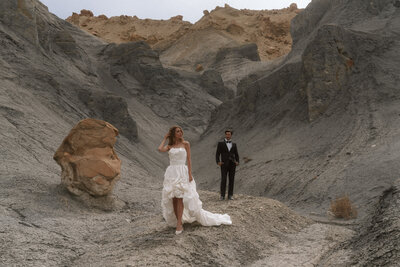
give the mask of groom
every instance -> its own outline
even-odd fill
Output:
[[[229,175],[228,198],[229,200],[233,200],[233,191],[234,185],[235,169],[239,162],[239,157],[237,148],[236,144],[232,142],[232,134],[233,134],[232,130],[225,130],[225,137],[224,141],[218,142],[216,154],[216,163],[220,166],[221,170],[221,181],[220,194],[221,192],[220,200],[224,200],[225,198],[227,175]]]

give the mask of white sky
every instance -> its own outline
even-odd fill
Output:
[[[291,3],[296,3],[299,8],[305,8],[312,0],[220,0],[131,0],[39,0],[48,7],[50,12],[63,19],[69,17],[73,12],[80,13],[80,9],[87,9],[92,11],[95,16],[103,14],[109,17],[113,16],[126,15],[133,16],[135,15],[141,19],[149,18],[154,19],[166,19],[178,15],[182,15],[183,19],[193,23],[199,20],[203,15],[203,10],[212,10],[217,6],[223,7],[225,3],[237,9],[243,9],[245,8],[254,10],[269,9],[279,9],[289,7]]]

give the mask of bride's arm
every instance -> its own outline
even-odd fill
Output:
[[[168,137],[169,137],[169,133],[167,133],[164,137],[164,138],[158,148],[158,151],[162,152],[166,152],[170,149],[169,145],[166,145],[165,147],[165,143]]]
[[[191,158],[190,143],[187,141],[185,141],[185,147],[187,154],[187,163],[188,167],[189,181],[190,183],[193,179],[191,169]]]

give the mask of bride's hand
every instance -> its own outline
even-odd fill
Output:
[[[168,139],[170,134],[169,135],[169,131],[164,137],[164,139]]]
[[[192,175],[189,175],[189,182],[192,182],[193,178]]]

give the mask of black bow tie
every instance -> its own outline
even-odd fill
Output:
[[[226,143],[231,143],[233,141],[226,141]]]

